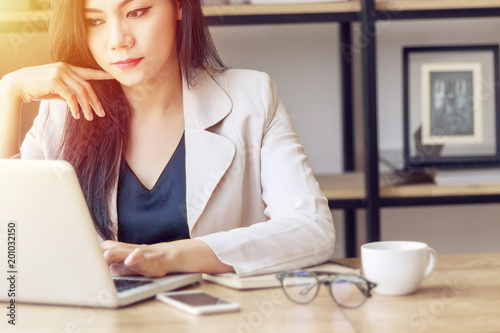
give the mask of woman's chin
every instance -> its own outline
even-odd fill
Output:
[[[121,76],[114,76],[114,78],[123,86],[121,87],[132,89],[136,87],[142,86],[143,84],[142,80],[135,80],[130,78],[126,78]]]

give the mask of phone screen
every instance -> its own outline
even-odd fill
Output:
[[[188,294],[184,294],[170,295],[168,297],[191,306],[195,307],[200,306],[205,306],[223,304],[228,304],[229,302],[220,299],[211,295],[203,293],[192,293]]]

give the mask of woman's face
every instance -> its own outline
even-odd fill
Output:
[[[182,14],[178,0],[84,0],[84,16],[87,34],[87,42],[93,56],[102,69],[109,73],[119,81],[122,85],[130,87],[146,84],[152,79],[166,77],[173,71],[177,74],[178,68],[178,62],[175,41],[176,37],[177,21],[181,19]]]

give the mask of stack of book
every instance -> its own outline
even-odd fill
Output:
[[[476,168],[474,169],[450,169],[448,170],[438,169],[428,171],[437,185],[487,185],[500,184],[500,168]]]
[[[223,274],[203,274],[203,278],[207,281],[213,282],[224,286],[236,289],[252,289],[267,288],[280,287],[280,283],[275,274],[260,275],[240,278],[234,273],[225,273]],[[360,274],[360,269],[349,266],[330,260],[320,265],[313,266],[303,269],[307,271],[334,272],[332,273]]]

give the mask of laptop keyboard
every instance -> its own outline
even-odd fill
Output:
[[[113,279],[116,288],[118,292],[120,292],[134,288],[147,284],[152,283],[152,281],[144,280],[123,279]]]

